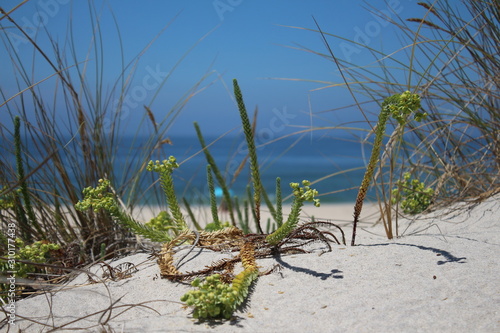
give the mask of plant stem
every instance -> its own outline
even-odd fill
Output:
[[[250,123],[240,88],[236,79],[233,79],[234,94],[237,102],[243,127],[249,151],[251,175],[254,189],[254,198],[256,226],[259,233],[264,234],[260,224],[260,208],[262,187],[260,178],[259,169],[252,127]]]
[[[198,231],[203,229],[198,223],[194,214],[189,203],[186,198],[183,197],[182,199],[187,212],[193,224]]]
[[[280,177],[276,177],[276,211],[275,218],[278,228],[279,226],[280,228],[283,223],[282,201],[281,186],[281,181]]]
[[[315,206],[320,206],[319,199],[313,199],[318,193],[317,191],[309,187],[310,182],[304,179],[302,183],[305,186],[300,187],[298,183],[289,183],[292,188],[294,196],[294,202],[293,200],[291,211],[286,222],[279,227],[276,231],[266,237],[267,242],[272,245],[276,245],[280,242],[286,237],[294,230],[298,223],[301,210],[303,205],[305,201],[310,201],[314,202]]]
[[[218,217],[217,206],[215,191],[213,178],[210,165],[207,165],[207,178],[210,197],[210,202],[211,210],[213,221],[216,227],[216,229],[220,229],[220,222]]]
[[[200,143],[205,155],[207,162],[211,167],[216,178],[222,190],[224,199],[226,204],[227,204],[227,208],[229,212],[231,222],[233,226],[237,226],[236,225],[235,219],[233,211],[233,205],[230,193],[223,176],[222,175],[213,158],[207,147],[199,126],[197,122],[194,122],[194,126]]]
[[[400,94],[396,94],[386,98],[382,104],[382,109],[379,115],[377,126],[375,131],[376,135],[372,150],[372,153],[362,183],[358,192],[354,210],[354,222],[351,246],[355,246],[355,240],[357,225],[364,201],[373,176],[376,164],[379,158],[382,141],[385,131],[387,121],[390,115],[397,121],[402,128],[408,121],[410,114],[414,112],[414,119],[418,121],[425,119],[427,113],[421,113],[417,111],[420,107],[420,99],[419,95],[411,93],[410,91],[406,91]],[[392,226],[389,232],[392,238]]]
[[[389,112],[388,109],[383,108],[379,115],[376,131],[376,135],[372,150],[371,156],[360,187],[358,193],[354,209],[354,220],[352,237],[351,246],[355,246],[355,241],[357,225],[367,191],[370,185],[377,161],[379,157],[383,136],[385,132],[386,127],[386,123],[389,116]]]

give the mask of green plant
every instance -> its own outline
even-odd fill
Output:
[[[3,210],[7,210],[15,208],[15,201],[12,195],[11,194],[7,195],[2,195],[3,192],[7,190],[7,188],[5,187],[0,190],[0,211]]]
[[[331,232],[317,230],[316,226],[336,226],[328,222],[311,222],[298,227],[300,211],[305,201],[311,201],[319,207],[319,200],[314,197],[319,193],[310,187],[310,182],[306,180],[302,181],[302,187],[297,183],[290,183],[294,197],[291,212],[286,222],[282,224],[282,202],[280,184],[280,179],[276,179],[276,209],[273,215],[279,228],[272,234],[246,234],[238,229],[220,221],[218,217],[214,189],[214,184],[211,165],[207,164],[207,178],[213,222],[207,224],[204,231],[193,232],[188,229],[176,198],[172,172],[179,166],[172,155],[168,160],[149,162],[146,170],[157,172],[173,218],[165,210],[143,226],[128,216],[119,205],[108,180],[102,178],[96,188],[88,187],[83,190],[84,198],[75,207],[82,211],[90,209],[107,211],[115,220],[135,233],[156,241],[165,241],[158,261],[162,276],[175,280],[207,275],[204,283],[199,277],[192,280],[192,286],[198,288],[185,294],[181,299],[187,305],[194,308],[193,317],[201,319],[219,317],[230,318],[235,310],[247,298],[249,286],[260,276],[256,263],[256,258],[274,255],[278,252],[298,251],[302,246],[315,241],[323,242],[331,249],[329,242],[339,242]],[[206,246],[214,250],[232,248],[241,252],[238,258],[213,264],[199,272],[180,273],[173,263],[173,248],[182,242],[189,242],[195,245]],[[244,269],[231,280],[227,280],[236,261],[241,261]],[[211,274],[223,270],[228,270],[223,275],[219,273]],[[235,204],[240,216],[239,206],[235,200]],[[193,215],[188,207],[189,215]],[[291,241],[290,247],[285,245]]]
[[[342,77],[343,84],[336,79],[329,81],[304,78],[309,82],[314,81],[320,86],[315,90],[347,88],[352,97],[352,101],[359,110],[359,117],[345,124],[321,128],[312,128],[308,131],[342,131],[346,129],[362,143],[367,142],[365,133],[372,120],[369,110],[375,107],[388,96],[408,90],[421,96],[421,114],[427,113],[427,121],[421,123],[407,122],[404,129],[397,122],[380,159],[378,168],[373,177],[374,190],[388,238],[398,237],[396,210],[392,206],[392,190],[405,170],[418,170],[418,178],[426,179],[426,183],[434,189],[433,205],[442,207],[455,202],[478,196],[482,198],[498,193],[500,186],[500,117],[499,110],[500,91],[498,46],[500,42],[500,21],[497,1],[462,1],[441,0],[409,4],[405,8],[412,6],[412,18],[403,17],[404,11],[400,15],[383,15],[377,4],[368,4],[368,11],[381,22],[385,33],[395,32],[401,43],[396,49],[383,49],[375,48],[362,42],[323,31],[317,22],[315,29],[303,27],[296,28],[320,34],[327,49],[327,53],[306,48],[301,50],[330,60]],[[402,7],[388,1],[387,9],[394,14]],[[343,58],[332,52],[333,43],[344,51]],[[352,110],[350,101],[346,106],[337,106],[332,111]],[[343,171],[323,177],[317,181],[339,174],[347,174]],[[359,122],[366,125],[352,128],[351,123]],[[392,230],[394,215],[396,230]]]
[[[176,197],[172,172],[179,167],[174,156],[170,156],[168,160],[149,162],[145,170],[157,172],[171,215],[164,211],[155,218],[143,225],[131,218],[119,204],[108,179],[100,179],[97,188],[88,187],[83,190],[84,198],[75,207],[82,212],[89,209],[107,211],[113,219],[135,233],[155,241],[164,241],[158,260],[161,276],[174,280],[193,279],[192,286],[199,288],[188,292],[180,299],[194,308],[193,316],[200,319],[218,317],[230,318],[235,309],[244,301],[248,294],[248,288],[258,277],[259,273],[256,263],[256,258],[295,251],[307,252],[300,248],[312,242],[322,242],[331,250],[330,242],[341,243],[331,232],[316,229],[320,226],[325,227],[337,226],[329,222],[311,222],[298,226],[300,213],[304,202],[310,201],[319,206],[318,192],[310,187],[310,182],[306,180],[302,181],[302,187],[297,183],[291,183],[294,199],[289,217],[286,222],[282,224],[282,201],[280,185],[280,179],[276,179],[276,210],[273,206],[273,217],[279,228],[271,234],[260,232],[255,234],[249,233],[248,225],[242,224],[244,231],[219,220],[215,195],[212,170],[217,168],[212,158],[208,157],[207,176],[212,220],[202,231],[196,223],[197,231],[189,230]],[[237,258],[217,262],[198,272],[181,273],[174,265],[174,247],[185,242],[219,251],[225,249],[239,250],[240,254]],[[255,155],[250,154],[252,181],[254,185],[254,195],[249,194],[249,202],[266,195],[261,190],[255,146],[250,149]],[[232,271],[239,260],[245,268],[231,280]],[[239,95],[238,100],[242,102],[242,96],[235,80],[235,94]],[[241,117],[248,119],[240,102],[239,107]],[[234,205],[240,217],[242,215],[236,199]],[[252,147],[253,140],[252,136],[247,136],[247,142]],[[201,139],[207,157],[211,156]],[[242,120],[243,126],[249,125],[248,121]],[[193,215],[187,204],[188,215]],[[198,137],[202,138],[201,133],[197,127]],[[265,198],[267,204],[271,205],[269,198]],[[250,203],[254,207],[258,207],[258,203]],[[252,211],[258,216],[258,208]],[[206,276],[204,283],[199,277]],[[345,245],[345,239],[342,232],[342,240]]]
[[[197,122],[194,122],[194,126],[203,151],[205,155],[208,164],[215,176],[219,185],[222,189],[224,201],[223,203],[227,205],[227,209],[229,213],[230,219],[233,226],[236,226],[233,209],[233,205],[228,187],[225,180],[220,171],[206,144],[200,128]],[[211,196],[211,200],[212,209],[213,211],[213,204],[214,202]],[[213,180],[208,179],[209,183],[213,184]]]
[[[17,175],[19,186],[19,192],[23,200],[24,204],[23,206],[20,205],[16,207],[16,211],[24,238],[31,243],[32,239],[31,225],[37,231],[41,238],[45,238],[45,234],[38,223],[31,201],[30,193],[29,193],[24,170],[22,155],[22,147],[20,130],[21,124],[20,117],[17,115],[14,119],[14,139]]]
[[[426,188],[424,183],[419,181],[418,179],[411,179],[411,174],[407,171],[403,176],[403,180],[399,180],[396,187],[392,190],[393,204],[400,203],[401,208],[405,214],[417,214],[423,212],[430,206],[434,192],[432,188],[428,187]]]
[[[98,186],[94,188],[88,187],[83,190],[84,198],[75,205],[75,208],[79,211],[85,211],[92,209],[96,211],[103,210],[108,212],[111,217],[133,232],[154,241],[161,242],[170,241],[174,234],[182,230],[182,226],[174,225],[170,228],[155,228],[151,225],[144,225],[136,221],[122,210],[110,189],[110,181],[106,179],[99,179]]]
[[[408,91],[401,94],[396,94],[386,98],[382,104],[382,109],[379,115],[378,121],[375,132],[376,134],[369,162],[360,187],[358,193],[354,209],[354,221],[351,245],[355,246],[355,241],[357,225],[365,197],[371,182],[380,153],[380,150],[385,132],[387,120],[391,116],[395,118],[402,127],[403,127],[411,113],[415,113],[415,120],[419,121],[425,118],[426,114],[417,112],[420,106],[420,98],[417,94],[413,94]]]
[[[210,203],[213,222],[212,222],[215,228],[216,229],[220,229],[220,223],[217,210],[217,205],[215,191],[215,187],[214,185],[212,173],[210,165],[207,165],[207,175],[208,185],[210,197]]]
[[[21,238],[15,238],[15,246],[16,252],[12,258],[9,255],[9,261],[0,261],[0,268],[2,272],[6,272],[15,271],[15,276],[21,278],[26,278],[30,273],[42,272],[42,270],[36,266],[29,263],[47,263],[51,256],[50,255],[51,251],[56,251],[61,249],[60,245],[44,241],[37,241],[28,246]],[[9,290],[10,287],[6,284],[0,284],[2,292],[3,291]]]
[[[259,211],[260,198],[263,194],[267,205],[272,206],[261,186],[255,146],[253,139],[253,131],[249,121],[243,101],[243,97],[236,80],[234,80],[234,90],[249,150],[252,181],[254,190],[253,196],[248,186],[248,202],[252,209],[259,234],[248,234],[248,224],[242,224],[243,231],[230,227],[220,230],[205,232],[198,234],[187,233],[164,245],[162,249],[163,254],[159,261],[161,274],[168,278],[176,280],[196,277],[192,282],[192,286],[198,288],[187,293],[180,299],[190,306],[194,308],[193,317],[202,319],[217,317],[230,318],[235,309],[240,305],[247,296],[249,285],[258,278],[259,273],[255,261],[257,257],[265,257],[279,252],[300,251],[302,246],[313,241],[323,242],[330,248],[329,242],[340,243],[336,237],[328,231],[320,231],[315,227],[337,227],[342,233],[342,240],[345,245],[345,240],[342,230],[331,222],[311,222],[298,226],[300,212],[304,202],[311,201],[319,207],[319,200],[314,197],[319,193],[310,187],[311,183],[306,180],[302,181],[302,188],[299,183],[290,183],[294,198],[291,210],[287,221],[283,223],[281,188],[279,177],[276,181],[276,208],[270,209],[278,229],[271,234],[265,234],[261,231]],[[200,245],[209,246],[212,250],[232,248],[240,251],[240,256],[234,259],[222,260],[198,272],[180,273],[173,265],[173,248],[178,242],[196,240]],[[207,178],[208,178],[212,215],[214,220],[218,220],[213,191],[211,168],[216,166],[212,158],[208,157]],[[232,281],[228,280],[236,261],[241,261],[244,268]],[[236,198],[234,204],[240,220],[242,220],[242,214]],[[248,221],[247,205],[245,205],[245,216],[244,221]],[[203,141],[202,146],[208,156],[210,155]],[[199,277],[201,275],[207,276],[203,283]],[[202,137],[199,129],[196,125],[198,137]],[[221,241],[223,246],[219,248]]]
[[[154,162],[152,161],[149,162],[146,169],[149,171],[153,171],[159,173],[161,185],[166,197],[173,219],[176,224],[181,230],[188,228],[185,221],[184,217],[181,211],[180,206],[176,197],[175,189],[172,174],[173,170],[179,167],[178,163],[176,161],[175,157],[170,156],[168,160],[164,160],[163,162],[158,161],[158,160]]]
[[[109,179],[118,198],[133,212],[136,205],[161,200],[162,191],[148,190],[149,178],[143,172],[149,160],[165,155],[168,131],[189,101],[203,86],[210,73],[200,73],[200,78],[167,110],[163,109],[159,118],[153,105],[160,90],[182,66],[183,60],[202,39],[198,40],[178,61],[143,64],[142,57],[172,22],[168,22],[156,37],[144,43],[144,47],[137,56],[121,53],[115,66],[104,66],[108,61],[108,48],[115,47],[120,51],[123,41],[119,29],[103,29],[103,25],[112,28],[115,17],[110,6],[101,11],[91,3],[87,10],[79,13],[89,25],[73,25],[74,20],[68,16],[68,29],[64,31],[64,43],[59,43],[50,29],[42,29],[35,39],[21,22],[22,17],[16,10],[6,11],[1,8],[0,32],[2,40],[3,65],[11,75],[3,78],[13,83],[13,87],[0,86],[0,107],[6,119],[11,118],[17,125],[13,127],[5,121],[0,124],[0,179],[1,197],[12,198],[15,206],[1,212],[0,221],[4,224],[15,220],[20,227],[18,236],[28,243],[37,239],[45,239],[60,244],[83,243],[84,260],[90,262],[98,260],[102,244],[113,244],[112,253],[117,253],[130,246],[129,230],[116,225],[110,214],[99,212],[83,212],[74,209],[74,205],[80,200],[82,188],[97,183],[100,178]],[[161,70],[152,82],[143,102],[145,109],[131,112],[127,104],[131,89],[141,82],[139,76],[144,65],[155,66],[157,71]],[[132,131],[125,127],[126,121],[134,112],[137,125]],[[76,28],[83,36],[88,35],[88,42],[83,38],[75,39]],[[23,52],[18,52],[19,38],[23,38]],[[115,162],[118,154],[123,159],[118,169]],[[20,124],[22,130],[21,137],[16,134]],[[102,16],[114,19],[104,22]],[[135,150],[139,142],[142,149]],[[85,54],[80,52],[84,44]],[[16,86],[17,93],[10,92]]]
[[[149,227],[155,230],[166,232],[167,232],[173,228],[175,228],[174,224],[170,216],[167,211],[160,211],[157,216],[152,218],[149,222],[145,223],[145,226]]]
[[[283,199],[282,201],[281,184],[281,180],[278,176],[276,179],[276,204],[275,219],[277,226],[277,227],[281,227],[283,223],[283,214],[282,205]]]
[[[43,241],[37,241],[30,245],[26,245],[21,239],[17,238],[16,241],[16,248],[18,249],[18,253],[15,255],[16,259],[24,260],[36,263],[43,263],[47,261],[50,251],[60,250],[60,245]],[[36,268],[26,263],[19,263],[18,273],[20,277],[26,277],[28,273],[36,271]]]
[[[252,127],[249,120],[241,90],[236,79],[233,79],[233,85],[234,93],[240,114],[240,117],[248,148],[250,160],[250,164],[251,176],[254,192],[253,196],[256,225],[258,232],[263,233],[263,231],[260,222],[260,207],[262,191],[262,187],[257,156],[254,139]]]
[[[276,231],[266,237],[266,241],[271,245],[275,245],[282,241],[286,237],[295,229],[299,220],[300,211],[305,201],[309,201],[313,202],[316,207],[320,207],[320,203],[319,199],[315,199],[315,197],[319,192],[309,187],[310,182],[304,179],[302,182],[303,187],[300,187],[300,183],[291,183],[290,186],[293,192],[294,198],[292,205],[290,214],[286,222],[279,227]]]
[[[246,299],[250,285],[258,278],[258,269],[256,265],[253,244],[250,242],[244,242],[241,248],[240,255],[244,270],[235,277],[230,284],[222,281],[220,274],[215,274],[207,277],[204,283],[198,278],[192,281],[191,285],[200,289],[192,290],[181,297],[181,301],[186,302],[187,305],[194,307],[193,317],[203,319],[210,318],[223,317],[229,319],[237,307]]]

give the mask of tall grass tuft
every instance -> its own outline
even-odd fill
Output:
[[[37,232],[43,233],[37,223],[36,217],[32,206],[29,192],[25,177],[22,154],[22,147],[20,130],[21,126],[20,119],[17,115],[14,119],[14,140],[15,152],[17,175],[17,179],[20,185],[19,184],[20,193],[24,201],[24,205],[22,205],[21,200],[16,196],[16,203],[17,217],[19,221],[20,228],[24,239],[30,242],[32,241],[32,234],[30,225],[36,227]]]
[[[108,212],[76,211],[73,206],[82,198],[81,189],[98,183],[99,178],[109,179],[114,186],[114,193],[131,212],[138,205],[162,196],[160,191],[146,190],[154,176],[143,173],[150,159],[164,158],[166,154],[167,133],[177,116],[193,96],[202,89],[209,74],[203,75],[170,110],[162,111],[162,117],[155,116],[153,103],[159,91],[188,54],[189,50],[169,69],[169,74],[158,83],[157,91],[153,91],[135,133],[130,133],[132,141],[124,141],[123,133],[127,116],[125,101],[134,84],[133,79],[143,55],[171,22],[136,56],[127,62],[125,53],[119,57],[119,68],[114,82],[104,82],[104,78],[112,75],[105,66],[108,44],[101,26],[100,12],[90,4],[88,13],[92,31],[87,54],[81,54],[77,51],[85,41],[75,39],[72,29],[84,29],[85,27],[73,27],[71,22],[63,45],[46,31],[49,47],[38,44],[42,33],[35,40],[23,29],[14,12],[1,11],[0,34],[4,54],[3,65],[11,67],[14,77],[13,81],[18,92],[14,94],[0,86],[0,107],[4,117],[11,118],[23,132],[20,136],[5,122],[0,125],[0,195],[15,197],[17,210],[11,208],[2,210],[0,217],[3,229],[8,221],[18,221],[23,232],[18,235],[27,243],[36,240],[45,240],[62,245],[75,243],[80,245],[81,262],[99,260],[103,247],[108,254],[122,249],[135,240],[127,229],[115,223]],[[28,41],[20,55],[16,48],[18,34]],[[129,152],[125,161],[116,169],[116,157],[124,151]],[[118,29],[112,39],[123,49],[122,38]],[[41,80],[31,73],[49,73]],[[19,138],[23,147],[21,151],[12,147],[19,145]],[[19,173],[21,165],[24,169],[24,177]],[[25,56],[31,52],[28,62]],[[142,133],[150,133],[145,139]],[[21,189],[21,195],[17,195],[17,189]],[[24,206],[25,214],[19,211]],[[157,64],[147,64],[154,68]],[[28,218],[24,224],[23,216]]]
[[[368,5],[372,14],[388,21],[400,36],[404,47],[386,52],[318,29],[306,29],[322,34],[329,53],[315,52],[318,56],[331,60],[342,76],[345,83],[318,81],[322,89],[345,87],[351,92],[354,100],[367,123],[359,132],[361,142],[368,141],[363,133],[369,128],[369,136],[374,132],[371,123],[373,116],[366,111],[372,108],[379,109],[386,97],[408,90],[421,96],[421,112],[429,115],[424,123],[408,122],[404,128],[398,127],[398,122],[390,120],[387,127],[395,129],[386,139],[374,178],[374,188],[381,212],[380,220],[387,226],[396,223],[396,229],[385,228],[389,238],[400,236],[397,226],[398,216],[407,215],[399,206],[400,202],[394,198],[392,189],[398,186],[408,173],[425,188],[432,189],[433,197],[427,210],[450,204],[458,200],[467,200],[471,198],[485,198],[500,191],[500,83],[497,76],[500,71],[500,12],[497,2],[437,0],[430,3],[418,3],[421,13],[414,11],[411,17],[403,17],[405,11],[394,18],[384,15],[373,5]],[[334,54],[331,47],[338,42],[348,43],[357,48],[364,48],[360,54],[373,58],[366,65],[353,63]]]

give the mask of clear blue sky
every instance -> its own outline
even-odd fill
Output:
[[[29,31],[45,50],[51,49],[45,32],[58,42],[68,57],[68,66],[75,62],[69,57],[70,22],[78,61],[88,60],[88,81],[95,82],[96,59],[104,58],[102,94],[108,94],[121,71],[121,58],[127,64],[135,59],[144,47],[170,22],[169,26],[141,57],[128,92],[128,113],[124,118],[131,131],[144,114],[143,105],[149,105],[154,97],[158,84],[156,79],[171,71],[176,62],[202,37],[206,36],[187,56],[172,74],[150,106],[158,121],[205,73],[213,73],[200,85],[207,88],[192,98],[169,131],[172,135],[181,134],[194,134],[192,121],[198,121],[206,134],[220,134],[240,125],[237,109],[226,87],[231,90],[233,78],[237,78],[243,91],[247,107],[251,113],[257,104],[259,108],[259,126],[283,133],[282,126],[313,126],[336,125],[355,119],[362,119],[358,110],[323,112],[353,103],[347,91],[341,87],[312,91],[324,85],[316,82],[275,80],[269,78],[289,78],[335,82],[342,82],[337,69],[332,62],[313,54],[289,47],[304,47],[326,54],[326,50],[319,33],[283,26],[291,26],[316,29],[313,16],[325,32],[356,40],[374,48],[392,51],[401,47],[392,26],[384,24],[363,8],[367,4],[357,0],[320,0],[314,1],[292,0],[256,1],[244,0],[139,1],[123,0],[94,1],[93,9],[99,17],[103,42],[100,57],[91,46],[93,33],[87,1],[49,0],[32,0],[13,13],[12,17]],[[372,7],[394,16],[396,10],[402,18],[421,16],[425,11],[410,0],[370,1]],[[33,47],[19,38],[15,46],[28,69],[34,63],[33,82],[40,80],[53,73],[38,55],[34,56]],[[331,37],[330,44],[337,56],[360,65],[372,62],[373,58],[368,51],[351,46]],[[3,65],[0,70],[0,85],[6,97],[18,91],[3,44],[0,53]],[[52,77],[38,87],[50,103],[56,80]],[[6,19],[0,23],[13,41],[17,32]],[[0,109],[2,122],[7,121],[4,105]],[[1,6],[7,11],[14,6],[3,1]],[[123,52],[120,52],[119,33],[122,39]]]

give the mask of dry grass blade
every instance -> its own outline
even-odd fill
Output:
[[[392,52],[387,53],[334,34],[330,34],[321,30],[315,21],[316,29],[291,27],[319,33],[326,45],[329,38],[351,43],[373,57],[373,63],[369,66],[356,66],[346,60],[337,58],[328,50],[327,54],[305,48],[298,49],[331,60],[341,72],[344,83],[322,81],[322,89],[346,86],[352,94],[365,96],[376,105],[386,97],[409,89],[422,97],[422,111],[429,115],[424,124],[409,123],[404,132],[402,142],[396,142],[392,136],[384,150],[375,181],[375,188],[385,223],[395,224],[395,229],[386,229],[389,237],[398,237],[397,218],[402,214],[397,205],[391,203],[391,191],[404,172],[410,172],[413,179],[418,179],[435,190],[433,208],[446,205],[459,200],[468,200],[486,193],[493,193],[500,181],[500,124],[499,103],[500,99],[499,60],[500,31],[498,6],[491,2],[464,1],[456,4],[448,0],[429,3],[418,3],[420,7],[426,10],[421,17],[407,19],[401,16],[386,19],[400,34],[404,46]],[[383,18],[376,6],[368,4],[371,13]],[[309,82],[320,82],[316,80],[304,79]]]
[[[31,45],[33,54],[42,60],[35,65],[26,63],[16,51],[10,34],[4,34],[4,44],[18,82],[19,92],[12,96],[4,97],[1,106],[12,116],[19,114],[23,122],[25,154],[22,158],[28,161],[25,180],[29,185],[35,208],[51,242],[62,244],[77,241],[84,245],[85,255],[89,261],[99,256],[104,244],[106,253],[113,253],[120,248],[126,248],[130,242],[130,234],[115,224],[109,215],[97,212],[83,214],[74,210],[73,206],[81,197],[81,192],[84,187],[96,184],[99,178],[108,176],[113,182],[118,196],[123,198],[131,209],[149,193],[143,190],[145,178],[139,174],[154,153],[163,154],[164,144],[169,142],[165,134],[188,101],[201,90],[210,73],[202,77],[162,119],[157,119],[150,105],[168,78],[161,81],[143,117],[151,119],[154,131],[142,146],[140,151],[132,153],[132,147],[136,144],[142,126],[150,124],[141,122],[132,141],[129,155],[120,167],[121,171],[115,173],[114,160],[118,150],[123,151],[122,140],[118,134],[122,131],[121,124],[123,101],[132,82],[132,78],[141,58],[173,21],[169,22],[141,51],[129,64],[124,64],[122,55],[121,70],[107,97],[104,93],[102,78],[106,70],[102,67],[105,52],[99,16],[103,15],[90,4],[88,16],[93,23],[93,37],[90,42],[86,59],[82,62],[76,51],[83,41],[76,41],[71,29],[76,29],[71,24],[64,50],[48,35],[49,45],[53,50],[45,48],[29,35],[13,15],[15,9],[3,13],[2,19],[6,19]],[[13,156],[13,151],[9,146],[9,124],[2,124],[2,153],[0,179],[3,195],[8,197],[19,182],[15,180],[15,171],[11,166],[9,155]],[[54,73],[34,82],[30,73],[47,69]],[[46,85],[54,84],[53,103],[41,93]],[[61,118],[59,102],[67,112],[68,123],[64,124],[55,120]],[[174,64],[170,74],[179,68],[188,51]],[[111,100],[118,95],[118,103],[116,111]],[[28,107],[33,107],[35,116],[29,116]],[[97,80],[92,82],[92,65]],[[118,44],[122,45],[117,24]],[[0,218],[15,218],[13,213]],[[73,137],[68,139],[68,129]],[[202,37],[192,48],[202,41]],[[35,240],[41,238],[33,234]]]

